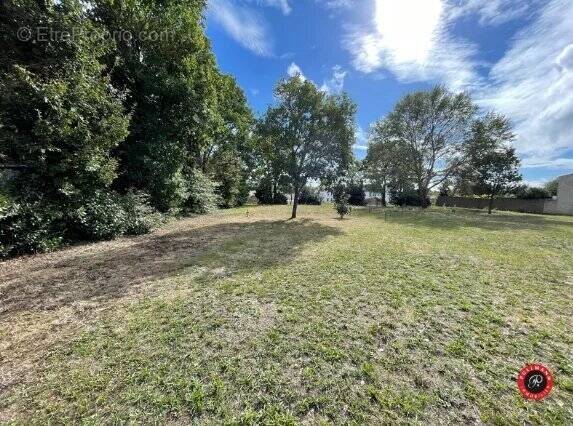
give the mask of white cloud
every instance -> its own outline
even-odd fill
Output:
[[[365,73],[372,73],[381,69],[388,69],[400,80],[405,82],[434,80],[443,81],[455,89],[465,88],[478,79],[475,69],[477,65],[473,58],[477,50],[473,44],[455,39],[448,34],[447,4],[442,0],[375,0],[374,17],[370,31],[358,30],[352,31],[345,40],[345,46],[353,56],[353,64],[356,69]]]
[[[296,63],[292,62],[289,66],[287,70],[287,73],[289,77],[294,77],[298,75],[304,82],[307,79],[301,69]]]
[[[368,138],[366,133],[361,126],[357,125],[355,129],[355,136],[356,142],[354,146],[353,145],[353,149],[360,151],[367,151],[368,147]]]
[[[342,92],[344,87],[344,82],[346,77],[348,73],[342,69],[341,65],[337,65],[332,68],[333,73],[332,77],[324,82],[320,89],[324,92],[330,94],[338,94]]]
[[[389,71],[402,82],[433,81],[445,83],[454,90],[469,90],[483,109],[495,109],[513,119],[517,136],[515,145],[523,159],[523,167],[573,168],[573,159],[565,158],[563,152],[573,148],[573,2],[569,0],[531,0],[518,3],[508,0],[469,0],[462,2],[454,0],[374,0],[375,12],[370,28],[350,31],[344,43],[353,56],[353,67],[362,72],[371,74]],[[460,19],[477,19],[481,25],[498,25],[519,17],[526,17],[528,25],[516,34],[502,59],[492,65],[478,62],[478,46],[453,36],[450,29]],[[488,76],[479,75],[478,67],[491,67]]]
[[[316,2],[324,6],[329,9],[339,9],[348,8],[354,4],[353,0],[316,0]]]
[[[252,2],[254,1],[260,5],[279,8],[284,15],[288,15],[291,13],[292,9],[290,5],[288,0],[249,0]]]
[[[536,187],[541,188],[539,187],[544,187],[547,182],[549,182],[549,179],[533,180],[524,179],[519,183],[532,187]]]
[[[568,0],[554,0],[547,3],[536,20],[529,26],[517,33],[510,48],[501,60],[493,66],[490,73],[489,84],[475,94],[479,102],[484,108],[494,108],[509,116],[514,122],[517,135],[516,146],[524,158],[523,167],[556,167],[573,168],[573,159],[560,158],[563,152],[573,147],[573,3]]]
[[[448,7],[448,19],[453,20],[461,18],[472,18],[477,15],[478,21],[481,25],[497,25],[522,17],[531,11],[532,7],[539,0],[522,0],[518,2],[514,0],[469,0],[461,1],[449,0]]]
[[[330,95],[339,94],[343,91],[345,79],[348,73],[344,71],[340,65],[335,65],[332,69],[332,76],[324,81],[322,86],[318,89]],[[318,87],[316,83],[308,78],[304,73],[299,65],[293,62],[287,67],[287,75],[290,77],[299,76],[304,81],[308,81]]]
[[[547,157],[539,156],[531,156],[526,158],[522,162],[522,167],[527,168],[538,168],[561,169],[569,169],[573,170],[573,158],[565,158],[561,157],[557,158],[551,156]]]
[[[249,8],[238,6],[227,0],[211,0],[209,10],[210,16],[236,41],[244,47],[261,56],[272,56],[272,40],[266,23],[259,14]]]

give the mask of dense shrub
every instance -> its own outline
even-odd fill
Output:
[[[125,233],[127,226],[127,215],[120,196],[116,193],[99,191],[87,197],[83,198],[80,202],[80,206],[70,212],[69,217],[74,239],[85,240],[109,240]]]
[[[9,197],[1,192],[0,193],[0,209],[5,208],[7,208],[9,205],[10,204]]]
[[[359,183],[352,183],[348,186],[347,190],[348,198],[348,204],[356,206],[366,206],[366,194],[364,188],[364,186],[362,182]]]
[[[239,191],[236,197],[236,206],[239,207],[244,205],[248,202],[250,193],[249,187],[246,181],[247,180],[243,181],[239,187]]]
[[[308,205],[322,205],[322,200],[320,195],[316,189],[305,186],[301,191],[299,195],[299,204]]]
[[[5,257],[22,254],[42,252],[49,251],[61,245],[63,241],[57,225],[62,216],[48,207],[37,203],[33,204],[25,203],[21,204],[14,204],[0,209],[0,257]]]
[[[50,251],[64,244],[84,240],[109,240],[121,235],[139,235],[147,233],[161,220],[161,216],[149,204],[149,197],[142,193],[130,192],[123,196],[113,192],[101,191],[66,204],[54,205],[38,202],[13,204],[7,207],[0,207],[0,257],[6,257],[15,255]]]
[[[255,193],[255,195],[259,203],[265,205],[284,205],[288,204],[288,200],[287,196],[279,192],[275,192],[273,195],[272,185],[270,181],[264,178],[260,183]]]
[[[192,179],[189,185],[187,200],[185,204],[185,211],[188,213],[204,214],[215,210],[220,203],[220,198],[216,193],[216,184],[200,171],[196,169],[192,174]]]
[[[273,204],[278,205],[287,205],[288,203],[288,197],[284,194],[280,193],[276,193],[273,200]]]
[[[427,197],[424,204],[419,195],[415,192],[406,192],[397,194],[393,197],[392,203],[399,206],[414,206],[418,207],[427,206],[431,205],[431,200]]]
[[[339,215],[341,220],[342,219],[343,219],[345,215],[347,215],[350,213],[351,209],[348,202],[348,197],[343,196],[338,199],[335,203],[335,209]]]
[[[130,235],[141,235],[147,233],[161,221],[161,216],[150,204],[148,195],[141,192],[130,192],[123,197],[122,202],[126,217],[126,223],[125,234]]]
[[[548,192],[550,196],[557,196],[558,194],[558,189],[559,183],[558,179],[554,179],[554,180],[548,182],[544,185],[544,189]]]
[[[538,199],[551,198],[551,193],[544,188],[533,187],[523,186],[518,189],[515,193],[515,197],[522,199]]]

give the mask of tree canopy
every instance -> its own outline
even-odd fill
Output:
[[[260,135],[267,147],[265,151],[273,168],[272,172],[279,175],[284,173],[288,177],[294,196],[293,201],[292,218],[296,218],[300,190],[311,180],[327,180],[333,176],[341,174],[349,167],[352,157],[352,147],[354,140],[354,116],[356,108],[353,102],[345,95],[329,95],[321,91],[312,83],[298,76],[279,82],[275,89],[276,105],[270,107],[261,119],[259,127]]]
[[[460,172],[462,177],[470,184],[474,193],[480,195],[486,195],[490,198],[489,211],[490,215],[494,197],[499,194],[510,192],[521,179],[519,171],[520,162],[511,143],[515,137],[508,119],[500,114],[490,113],[485,116],[474,121],[471,130],[471,137],[465,148],[465,163]]]
[[[442,86],[437,86],[430,90],[414,92],[404,96],[384,119],[376,125],[374,135],[374,146],[379,145],[382,139],[386,145],[392,144],[392,152],[398,152],[400,172],[400,176],[406,176],[416,184],[419,197],[424,206],[428,197],[429,190],[439,185],[454,173],[461,163],[461,152],[463,143],[467,138],[470,123],[476,111],[476,107],[467,93],[452,93]]]

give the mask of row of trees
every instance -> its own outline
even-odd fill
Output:
[[[205,0],[160,1],[156,0],[7,0],[0,5],[0,210],[0,254],[6,255],[50,249],[63,243],[85,239],[106,239],[122,234],[135,234],[148,231],[157,213],[203,213],[215,207],[233,207],[245,203],[252,188],[270,196],[272,202],[287,200],[282,193],[294,193],[292,217],[296,217],[299,196],[310,180],[330,185],[351,165],[355,106],[347,96],[330,96],[299,76],[280,82],[275,89],[276,103],[257,121],[233,77],[220,73],[204,30]]]
[[[204,30],[203,15],[206,5],[204,0],[157,1],[153,0],[93,0],[88,3],[80,0],[7,0],[0,5],[0,147],[1,189],[5,205],[1,217],[1,251],[6,254],[47,249],[66,241],[109,238],[119,234],[145,232],[150,225],[142,215],[152,212],[204,212],[216,206],[228,207],[242,204],[248,196],[247,182],[252,165],[254,148],[249,145],[254,118],[243,93],[232,77],[219,71]]]
[[[430,203],[429,196],[430,190],[440,188],[441,192],[454,191],[462,195],[487,195],[492,201],[496,195],[512,191],[521,179],[518,169],[520,162],[511,144],[515,137],[508,119],[502,115],[491,112],[483,116],[478,116],[478,109],[467,93],[452,93],[440,85],[431,90],[411,93],[402,98],[385,118],[377,122],[371,130],[368,152],[364,164],[364,171],[371,191],[382,194],[382,199],[386,200],[386,191],[390,189],[392,197],[396,200],[427,207]]]
[[[287,203],[286,194],[292,194],[292,218],[296,218],[299,202],[314,203],[317,197],[307,186],[315,183],[332,192],[338,202],[364,203],[364,191],[353,154],[356,106],[347,95],[328,95],[300,75],[277,83],[274,104],[256,120],[234,78],[219,71],[204,30],[205,1],[113,0],[7,0],[0,5],[0,72],[0,199],[0,255],[43,250],[74,240],[112,238],[117,235],[148,232],[157,213],[204,213],[215,207],[233,207],[245,203],[252,189],[262,203]],[[510,143],[514,138],[508,119],[493,113],[477,117],[477,109],[467,94],[454,94],[439,85],[432,90],[406,95],[387,116],[372,128],[368,153],[362,167],[370,190],[384,194],[388,188],[394,197],[428,206],[430,190],[437,187],[488,195],[492,198],[519,181],[519,162]]]

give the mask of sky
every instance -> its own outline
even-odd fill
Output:
[[[358,105],[355,153],[358,158],[363,158],[367,148],[368,131],[372,123],[384,117],[404,94],[442,84],[455,91],[468,91],[483,112],[494,110],[508,116],[512,121],[516,135],[515,145],[522,160],[522,173],[526,182],[533,185],[541,185],[557,176],[573,172],[573,0],[210,0],[205,23],[220,68],[225,72],[234,75],[256,113],[263,113],[273,101],[273,88],[278,80],[299,73],[328,93],[347,92]]]

